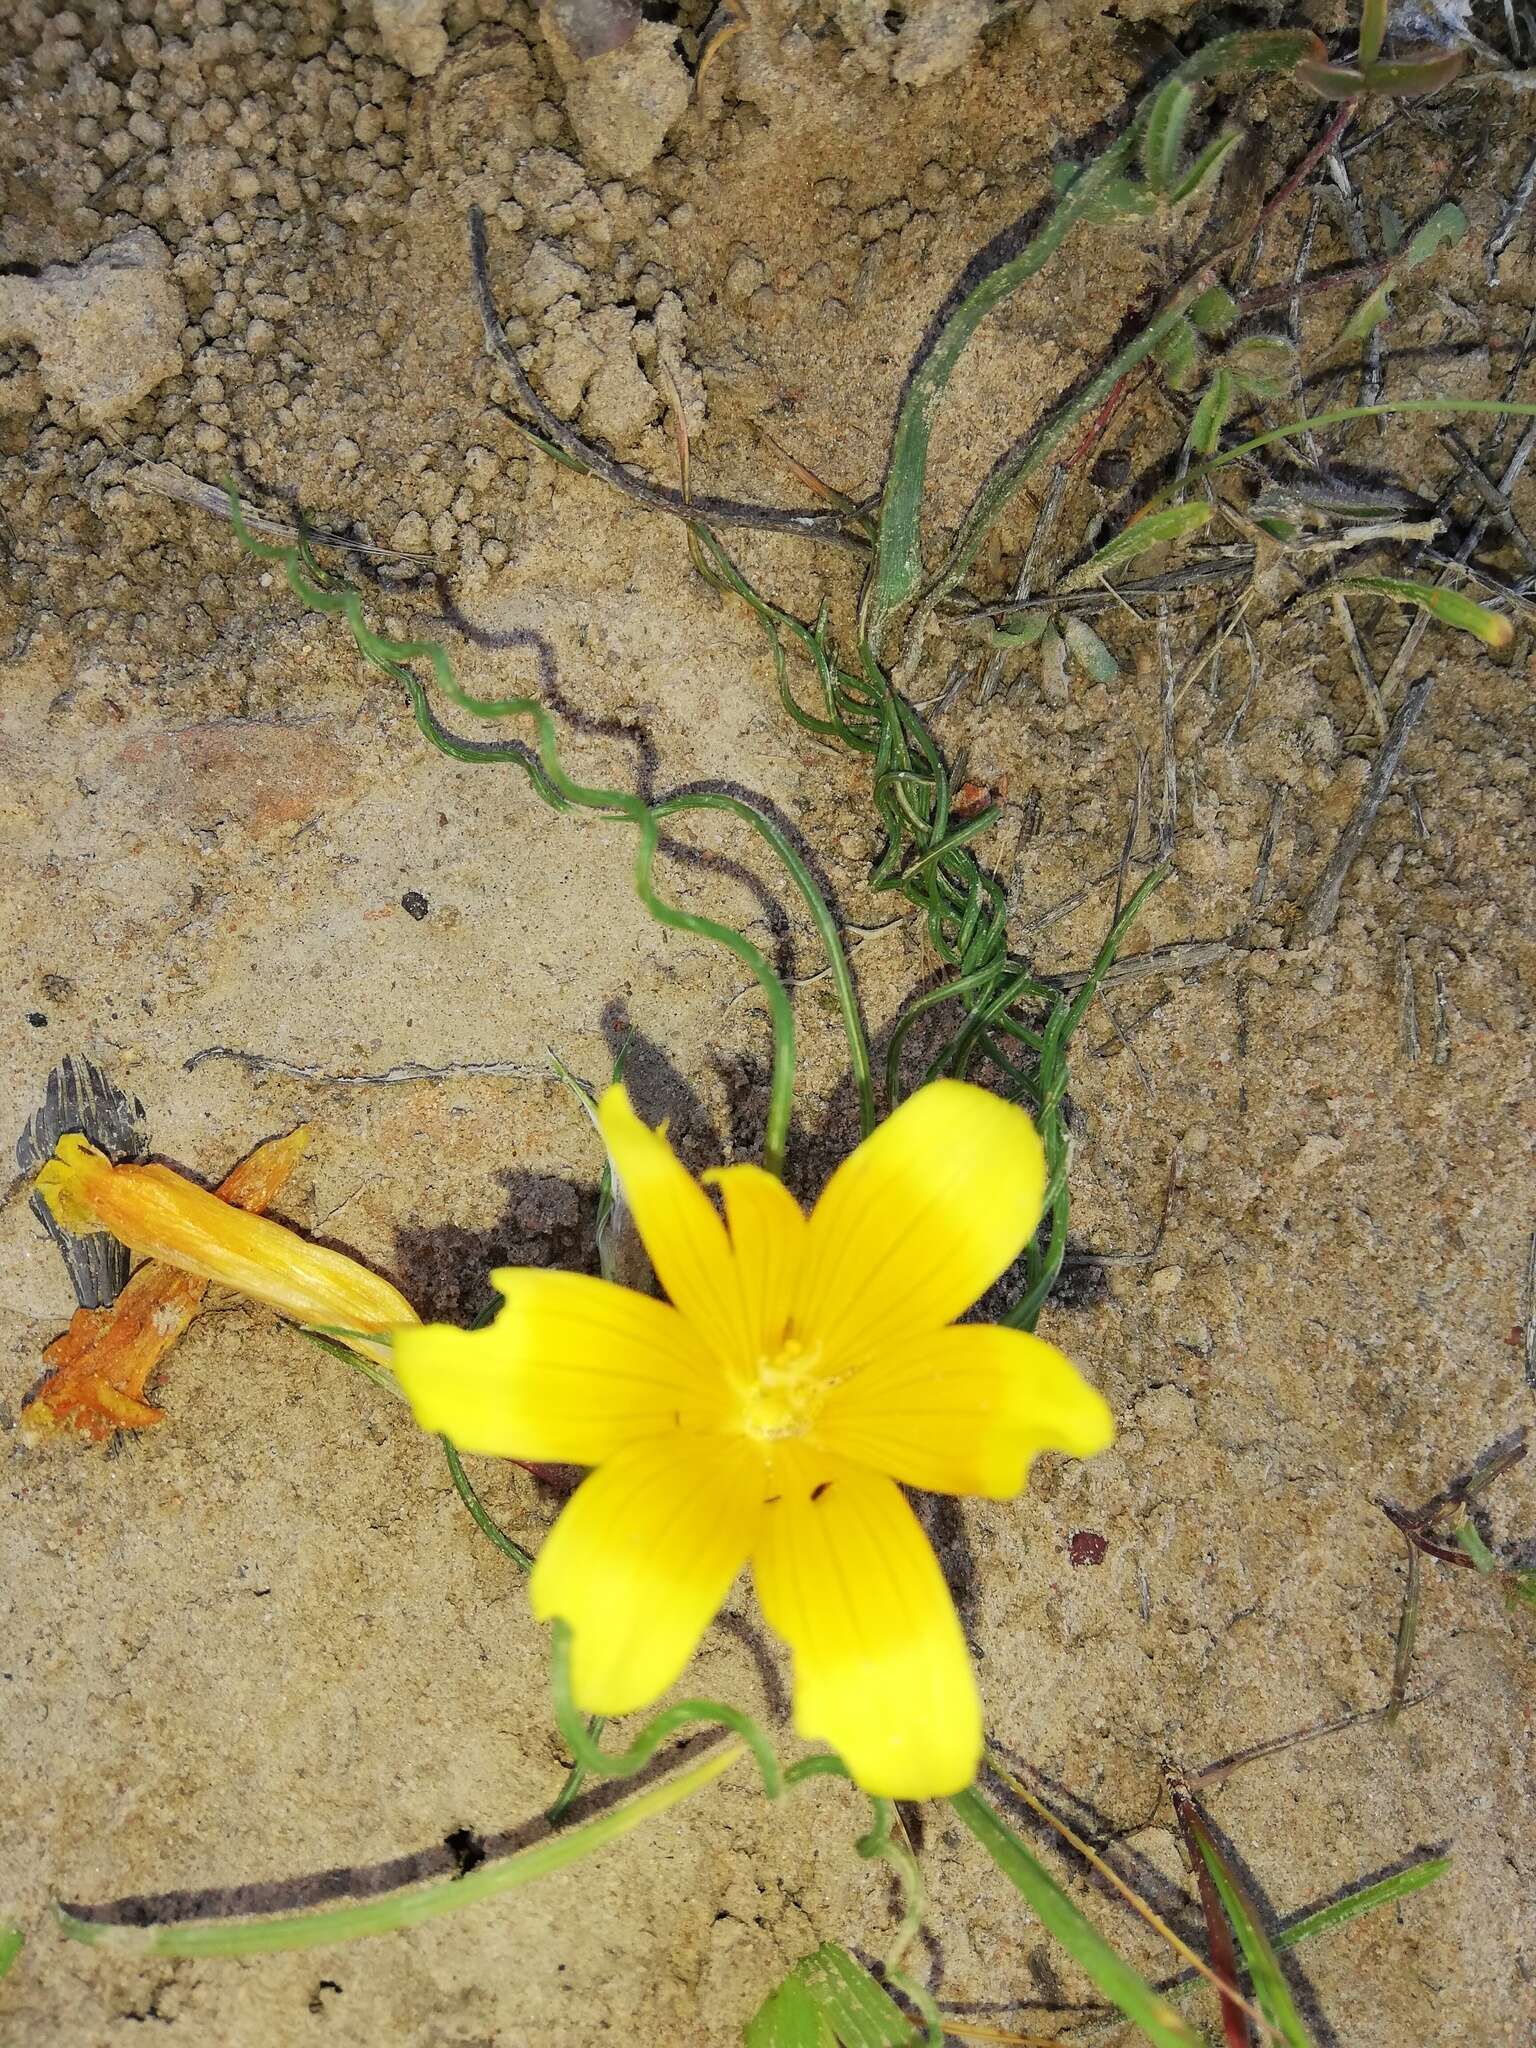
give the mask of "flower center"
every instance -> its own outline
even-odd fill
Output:
[[[811,1428],[830,1388],[818,1371],[821,1358],[821,1344],[800,1339],[790,1322],[785,1329],[777,1348],[758,1358],[754,1378],[743,1390],[740,1426],[745,1434],[756,1441],[768,1442],[805,1435]]]

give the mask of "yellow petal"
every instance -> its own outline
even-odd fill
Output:
[[[761,1455],[739,1437],[666,1436],[628,1445],[583,1482],[541,1548],[529,1583],[533,1610],[539,1621],[561,1618],[572,1627],[572,1692],[584,1712],[619,1716],[648,1705],[678,1677],[750,1553],[762,1511],[765,1465]]]
[[[621,1084],[607,1089],[599,1101],[599,1124],[617,1176],[643,1242],[668,1297],[710,1345],[723,1356],[743,1361],[748,1357],[748,1333],[737,1276],[724,1224],[703,1190],[675,1156],[663,1132],[650,1130],[636,1115]]]
[[[60,1138],[53,1157],[39,1173],[36,1186],[61,1224],[72,1231],[106,1229],[138,1253],[229,1287],[300,1322],[372,1333],[416,1321],[415,1311],[395,1288],[352,1258],[314,1244],[276,1222],[237,1207],[160,1165],[115,1165],[80,1135],[73,1133]],[[388,1345],[359,1342],[352,1348],[388,1363]]]
[[[974,1086],[946,1079],[919,1089],[837,1168],[811,1215],[795,1315],[798,1330],[821,1341],[827,1364],[841,1369],[884,1352],[894,1340],[947,1324],[973,1304],[1024,1248],[1040,1217],[1046,1175],[1042,1144],[1026,1112]]]
[[[947,1796],[971,1783],[981,1758],[981,1707],[959,1622],[937,1561],[906,1500],[891,1479],[797,1446],[775,1456],[774,1485],[781,1497],[766,1506],[753,1565],[764,1616],[793,1649],[795,1672],[795,1726],[803,1736],[827,1741],[840,1753],[857,1783],[872,1795],[914,1799]]]
[[[904,1484],[938,1492],[1008,1498],[1023,1488],[1032,1458],[1042,1450],[1058,1450],[1083,1459],[1109,1447],[1115,1432],[1108,1404],[1056,1347],[1023,1332],[989,1325],[970,1325],[915,1336],[832,1390],[815,1422],[816,1439],[836,1452],[888,1474]]]
[[[596,1464],[635,1438],[709,1427],[721,1410],[720,1370],[681,1315],[666,1303],[590,1276],[537,1269],[501,1269],[490,1276],[504,1303],[491,1325],[473,1332],[432,1324],[398,1331],[393,1340],[393,1368],[422,1428],[443,1433],[464,1450],[531,1460]]]
[[[783,1341],[803,1256],[807,1224],[799,1205],[776,1177],[756,1165],[736,1165],[705,1174],[705,1180],[721,1189],[752,1356],[775,1351]]]

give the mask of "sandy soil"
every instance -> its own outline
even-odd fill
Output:
[[[395,690],[240,552],[220,519],[143,488],[154,464],[213,481],[233,464],[263,504],[436,560],[444,583],[385,564],[369,603],[399,629],[442,634],[474,691],[542,690],[585,777],[658,790],[722,779],[774,803],[813,847],[847,923],[875,1036],[934,971],[916,919],[866,886],[878,844],[865,767],[786,723],[757,627],[692,576],[678,528],[537,457],[509,423],[468,294],[464,210],[484,204],[509,332],[550,401],[652,476],[674,477],[659,372],[681,391],[703,489],[793,497],[757,426],[856,498],[876,489],[904,372],[949,284],[1189,27],[1042,6],[998,22],[947,70],[870,9],[766,0],[693,82],[659,28],[647,103],[686,83],[664,145],[639,116],[579,101],[526,5],[464,0],[402,69],[363,4],[19,0],[0,29],[0,293],[33,292],[0,344],[0,699],[11,999],[0,1019],[5,1099],[18,1132],[64,1053],[88,1052],[146,1103],[154,1151],[215,1180],[260,1139],[311,1119],[317,1137],[284,1211],[385,1269],[428,1312],[471,1312],[496,1260],[590,1263],[596,1146],[544,1052],[595,1078],[632,1025],[636,1093],[698,1163],[752,1151],[767,1065],[763,1015],[733,961],[651,926],[631,895],[626,829],[542,810],[514,770],[455,763],[425,748]],[[1198,1925],[1160,1788],[1163,1758],[1195,1766],[1385,1700],[1406,1557],[1376,1500],[1421,1501],[1532,1412],[1519,1324],[1531,1212],[1529,632],[1498,658],[1431,632],[1398,680],[1437,683],[1328,934],[1305,941],[1296,916],[1356,802],[1378,739],[1328,607],[1266,617],[1176,694],[1173,880],[1153,899],[1130,950],[1212,940],[1207,966],[1129,978],[1089,1020],[1075,1058],[1074,1272],[1044,1326],[1110,1394],[1123,1432],[1086,1468],[1051,1460],[1019,1503],[947,1507],[933,1521],[977,1652],[994,1733],[1192,1934]],[[826,1938],[877,1956],[892,1924],[889,1885],[852,1855],[859,1802],[822,1788],[770,1810],[743,1776],[518,1900],[352,1949],[242,1962],[129,1963],[58,1939],[47,1902],[234,1883],[380,1859],[536,1817],[563,1778],[538,1632],[514,1570],[474,1536],[436,1449],[359,1379],[226,1297],[198,1321],[156,1384],[167,1422],[103,1450],[24,1442],[15,1417],[73,1300],[18,1181],[0,1213],[4,1463],[0,1902],[31,1938],[0,1994],[2,2038],[95,2047],[159,2025],[196,2044],[725,2044],[788,1965]],[[1532,1633],[1472,1576],[1429,1566],[1415,1673],[1424,1703],[1248,1765],[1209,1791],[1211,1809],[1279,1920],[1442,1843],[1457,1861],[1440,1887],[1301,1952],[1318,2038],[1364,2048],[1529,2042],[1536,2006]],[[1116,683],[958,691],[940,726],[953,759],[1008,800],[984,851],[1012,889],[1016,941],[1048,971],[1084,965],[1103,932],[1141,759],[1155,816],[1165,785],[1157,635],[1129,618],[1102,627],[1125,665]],[[1385,356],[1389,392],[1505,390],[1536,298],[1528,224],[1483,268],[1533,142],[1521,101],[1489,91],[1405,114],[1350,163],[1370,231],[1457,197],[1473,233],[1402,289]],[[936,443],[936,521],[1175,265],[1168,237],[1143,225],[1085,237],[977,340]],[[1081,2009],[1088,1989],[941,1808],[914,1818],[933,1901],[928,1978],[956,2018],[1092,2044],[1129,2038]],[[668,883],[815,975],[815,941],[750,848],[708,823]],[[824,981],[804,985],[797,1177],[809,1191],[850,1127],[843,1047]],[[782,1669],[741,1590],[689,1686],[782,1718]],[[847,613],[855,569],[834,551],[746,535],[740,556],[788,605]],[[1244,104],[1255,138],[1238,175],[1272,190],[1318,129],[1317,105],[1275,88]],[[1353,459],[1436,497],[1456,463],[1432,426],[1355,440]],[[533,1543],[558,1503],[510,1467],[475,1472],[503,1523]],[[1489,1496],[1489,1538],[1511,1554],[1536,1523],[1529,1464]],[[1082,466],[1060,516],[1063,560],[1120,500]],[[1111,427],[1108,449],[1170,446],[1170,419],[1150,391]],[[1085,1888],[1088,1909],[1148,1971],[1165,1957],[1129,1917]],[[1400,615],[1362,605],[1357,618],[1378,678],[1403,638]],[[1288,278],[1308,201],[1277,223],[1258,280]],[[1182,675],[1215,614],[1174,608],[1169,653]],[[38,280],[148,230],[123,271]],[[987,588],[1010,575],[1027,522],[984,565]],[[1313,266],[1351,258],[1324,210]],[[953,650],[936,646],[917,694],[943,690]],[[1339,317],[1308,302],[1305,333],[1321,351]],[[694,63],[703,8],[682,8],[681,54]]]

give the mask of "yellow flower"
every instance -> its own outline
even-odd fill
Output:
[[[394,1368],[421,1424],[470,1451],[594,1466],[541,1549],[530,1582],[535,1617],[570,1624],[574,1700],[584,1711],[617,1716],[647,1705],[675,1680],[749,1557],[764,1614],[794,1652],[798,1731],[831,1742],[868,1792],[895,1797],[947,1796],[971,1782],[981,1756],[981,1711],[966,1648],[940,1568],[898,1484],[951,1494],[1014,1495],[1040,1449],[1090,1456],[1113,1440],[1108,1406],[1051,1345],[1007,1327],[951,1325],[1013,1261],[1039,1221],[1045,1176],[1041,1143],[1025,1113],[972,1086],[946,1080],[918,1091],[838,1168],[808,1219],[778,1180],[748,1164],[714,1172],[726,1220],[617,1086],[604,1094],[599,1117],[616,1171],[669,1303],[573,1273],[509,1268],[491,1276],[505,1303],[490,1327],[472,1333],[435,1325],[396,1332]]]
[[[116,1165],[78,1133],[62,1136],[35,1184],[61,1226],[78,1233],[106,1230],[142,1255],[228,1286],[302,1323],[373,1334],[418,1321],[414,1310],[397,1290],[355,1260],[312,1243],[274,1221],[241,1209],[161,1165]],[[351,1348],[386,1365],[391,1361],[390,1345],[357,1339]]]

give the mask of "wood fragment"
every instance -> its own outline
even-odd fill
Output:
[[[1410,688],[1388,731],[1354,811],[1334,851],[1302,907],[1298,930],[1305,940],[1317,939],[1331,930],[1336,919],[1343,884],[1391,788],[1408,741],[1428,701],[1435,679],[1431,670]]]
[[[202,1049],[183,1062],[183,1071],[192,1072],[209,1060],[231,1060],[254,1073],[276,1073],[328,1086],[391,1085],[467,1077],[550,1078],[547,1065],[509,1061],[463,1062],[434,1067],[408,1061],[379,1072],[329,1072],[320,1067],[295,1063],[279,1057],[218,1045]]]
[[[845,531],[843,518],[837,513],[766,506],[706,496],[687,499],[678,491],[652,484],[582,437],[546,405],[534,389],[503,330],[490,283],[485,219],[480,207],[471,207],[468,216],[472,290],[487,350],[510,379],[518,399],[544,435],[574,463],[645,507],[684,519],[700,518],[707,524],[792,533],[845,546],[863,546]]]
[[[1434,1002],[1434,1039],[1432,1061],[1435,1066],[1444,1067],[1449,1064],[1451,1047],[1446,987],[1442,970],[1437,966],[1433,971],[1432,982]]]
[[[1400,1014],[1400,1045],[1407,1059],[1415,1063],[1421,1058],[1421,1045],[1418,1027],[1416,991],[1413,968],[1403,936],[1397,933],[1394,940],[1394,981],[1398,997]]]

